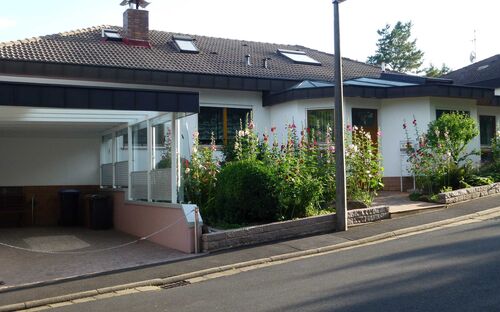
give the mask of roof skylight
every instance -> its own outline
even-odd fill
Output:
[[[309,56],[303,51],[295,50],[291,50],[279,49],[278,48],[277,53],[282,55],[295,62],[296,63],[303,64],[316,65],[320,65],[322,64],[318,61]]]
[[[115,30],[111,29],[102,29],[102,37],[110,41],[121,41],[122,39],[122,38],[119,32]]]
[[[180,52],[193,53],[199,53],[199,50],[195,44],[193,38],[186,36],[174,36],[173,39],[175,44],[177,48]]]

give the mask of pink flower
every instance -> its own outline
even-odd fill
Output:
[[[346,128],[347,128],[347,131],[352,132],[353,129],[351,125],[349,123]]]
[[[272,127],[271,130],[272,133],[275,133],[276,129],[276,127]]]
[[[382,131],[379,129],[377,132],[377,136],[380,137],[382,136]]]
[[[407,129],[407,125],[405,121],[403,124],[403,129]]]
[[[291,129],[295,129],[296,127],[295,123],[291,123],[293,124],[289,125],[290,130]]]
[[[417,124],[417,122],[415,118],[414,118],[412,122],[415,127]]]
[[[253,122],[254,121],[250,121],[250,122],[248,126],[249,129],[253,129],[255,126]]]

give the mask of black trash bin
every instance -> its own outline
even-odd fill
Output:
[[[111,199],[107,196],[100,194],[89,195],[89,228],[97,230],[104,230],[112,228],[113,224],[113,208]]]
[[[78,225],[78,220],[80,192],[79,190],[71,189],[63,189],[59,191],[60,203],[60,217],[59,224],[62,226],[74,226]]]

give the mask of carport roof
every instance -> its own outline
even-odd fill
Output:
[[[182,92],[136,89],[130,89],[103,87],[80,86],[68,85],[56,85],[36,83],[18,82],[10,82],[0,81],[0,105],[5,106],[20,106],[54,108],[89,109],[125,110],[138,111],[178,112],[195,113],[199,113],[199,94],[192,92]]]

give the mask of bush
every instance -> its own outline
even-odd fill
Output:
[[[430,123],[425,134],[420,134],[417,127],[417,122],[415,117],[412,122],[415,133],[416,145],[412,144],[407,128],[408,127],[406,121],[402,124],[407,138],[407,149],[408,161],[410,165],[410,170],[416,178],[417,185],[424,193],[431,194],[439,192],[442,188],[451,187],[454,189],[461,188],[463,184],[471,174],[472,170],[471,162],[468,157],[477,153],[477,151],[467,152],[466,148],[468,144],[473,138],[479,134],[475,120],[466,115],[456,113],[444,114],[438,119]]]
[[[456,113],[446,113],[436,120],[431,122],[428,127],[427,136],[428,144],[431,149],[438,149],[445,147],[448,153],[450,153],[451,159],[457,165],[471,155],[478,154],[477,150],[469,153],[466,152],[467,144],[475,137],[479,135],[479,131],[475,120],[466,114]]]
[[[204,216],[211,224],[224,223],[240,224],[259,223],[273,221],[277,220],[277,201],[274,195],[273,184],[274,172],[272,168],[265,166],[262,162],[254,160],[244,160],[227,163],[218,176],[215,198]]]

